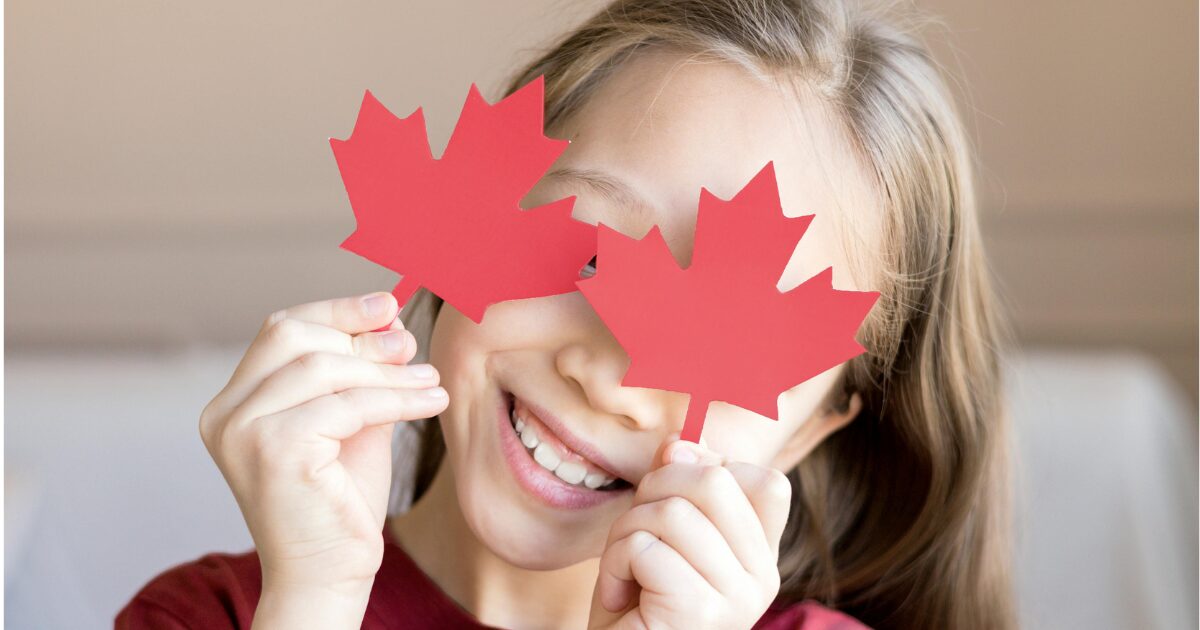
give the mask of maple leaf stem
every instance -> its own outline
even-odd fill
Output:
[[[397,300],[399,307],[403,308],[407,302],[420,287],[420,283],[413,274],[406,274],[397,284],[391,292]]]
[[[695,443],[699,443],[707,411],[710,401],[706,400],[701,400],[693,394],[690,398],[685,416],[685,420],[680,439]]]

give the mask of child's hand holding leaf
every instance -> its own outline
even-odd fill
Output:
[[[371,587],[383,555],[382,531],[392,476],[391,439],[394,422],[432,417],[445,409],[449,401],[431,365],[407,365],[416,352],[416,339],[399,323],[396,299],[386,293],[303,304],[269,315],[226,386],[208,403],[199,420],[203,441],[233,491],[255,543],[262,568],[262,594],[254,620],[272,627],[359,627]]]
[[[777,565],[779,543],[789,513],[791,489],[786,477],[777,470],[739,462],[731,462],[697,444],[671,440],[655,460],[662,464],[640,480],[632,508],[614,522],[600,564],[600,571],[593,598],[589,628],[640,629],[662,627],[685,628],[749,628],[762,616],[777,595],[780,581]]]

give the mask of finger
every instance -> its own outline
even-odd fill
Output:
[[[376,329],[372,329],[371,332],[382,332],[386,330],[404,330],[404,322],[401,320],[400,315],[404,310],[404,305],[400,305],[400,311],[397,312],[394,320],[393,318],[388,325],[380,326]]]
[[[663,451],[663,465],[674,462],[705,465],[723,465],[726,461],[723,456],[707,448],[702,437],[699,444],[677,439],[666,444]]]
[[[608,547],[601,559],[597,590],[601,605],[610,612],[616,612],[624,609],[640,589],[659,594],[682,592],[698,594],[712,593],[712,588],[686,561],[676,550],[649,532],[639,531],[615,542]]]
[[[741,462],[730,462],[725,465],[741,488],[753,507],[763,528],[765,537],[774,557],[778,555],[779,543],[791,510],[791,484],[784,473],[774,468],[763,467]]]
[[[635,506],[615,521],[608,537],[609,544],[629,536],[638,531],[645,531],[653,534],[676,550],[716,591],[724,593],[732,592],[734,585],[748,575],[721,534],[709,519],[694,505],[686,499],[676,496],[671,496],[662,500]]]
[[[367,333],[367,339],[356,342],[350,335],[326,326],[296,319],[285,318],[262,331],[235,370],[229,382],[217,398],[230,408],[239,404],[269,376],[306,354],[319,352],[361,356],[368,359],[404,364],[416,354],[416,340],[409,332],[401,330],[388,333],[399,338],[381,339],[382,334]],[[385,356],[398,346],[395,355]]]
[[[723,466],[692,463],[672,463],[647,474],[638,485],[634,498],[634,505],[659,501],[675,496],[686,499],[697,508],[717,529],[743,569],[750,573],[757,573],[776,563],[765,536],[763,527],[753,505],[729,469]]]
[[[394,296],[386,292],[375,292],[365,295],[313,302],[288,308],[271,315],[264,324],[264,328],[284,319],[294,319],[330,327],[348,334],[352,334],[376,330],[390,325],[399,312],[399,307]]]
[[[353,388],[367,387],[406,388],[424,389],[436,386],[439,379],[436,369],[427,364],[411,365],[388,365],[340,354],[319,352],[304,355],[268,377],[236,410],[235,415],[248,421],[299,405],[315,398]]]
[[[417,350],[415,337],[402,327],[396,328],[389,328],[379,332],[361,333],[350,337],[352,350],[352,354],[361,358],[377,362],[394,364],[405,363],[412,359]]]
[[[441,412],[449,404],[445,390],[440,387],[422,390],[402,388],[364,387],[348,389],[316,398],[303,404],[263,418],[264,430],[291,443],[326,439],[340,441],[353,436],[366,427],[427,418]]]
[[[676,444],[691,445],[691,442],[681,441],[679,432],[672,432],[666,436],[654,453],[650,470],[669,464],[674,456],[691,457],[686,453],[679,454],[687,447]],[[714,463],[721,464],[723,460],[720,455],[707,449],[705,440],[701,436],[699,446],[699,451],[707,455],[706,463]],[[686,459],[685,461],[691,462],[694,460]]]

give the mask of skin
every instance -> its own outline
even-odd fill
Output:
[[[619,385],[630,360],[579,292],[569,294],[495,304],[478,326],[446,303],[434,325],[428,374],[410,365],[416,342],[398,321],[395,301],[386,293],[297,306],[271,315],[231,379],[201,415],[201,435],[238,499],[264,565],[264,588],[255,627],[358,627],[382,553],[381,528],[388,526],[417,563],[444,591],[484,623],[504,627],[750,627],[778,593],[778,546],[791,499],[783,473],[859,412],[857,395],[844,413],[821,406],[844,366],[838,366],[780,395],[778,423],[731,405],[714,402],[706,418],[704,447],[677,441],[687,403],[686,394]],[[866,290],[852,278],[839,224],[847,220],[870,226],[879,201],[829,113],[805,92],[786,92],[731,64],[691,61],[677,55],[647,52],[626,63],[557,134],[573,142],[524,202],[529,207],[576,194],[574,217],[639,237],[658,224],[679,264],[690,262],[699,188],[728,199],[773,159],[785,213],[817,215],[778,284],[785,291],[832,265],[838,289]],[[501,451],[493,400],[499,386],[525,393],[560,417],[570,431],[594,445],[636,489],[593,507],[571,510],[541,504],[517,483]],[[439,415],[449,451],[428,492],[406,515],[385,523],[393,422]],[[578,173],[609,182],[599,188]]]

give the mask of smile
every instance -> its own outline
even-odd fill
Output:
[[[542,502],[553,507],[572,509],[591,507],[622,495],[633,488],[630,484],[579,452],[591,448],[581,445],[578,451],[567,446],[567,442],[579,443],[577,439],[560,428],[558,433],[551,428],[559,422],[541,417],[526,403],[512,393],[503,392],[501,442],[505,457],[519,484]]]

